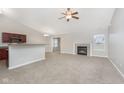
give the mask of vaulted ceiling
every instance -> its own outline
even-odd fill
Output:
[[[80,13],[78,15],[80,19],[79,20],[73,19],[72,19],[68,22],[64,19],[60,20],[57,18],[64,16],[61,13],[65,11],[67,9],[61,8],[14,8],[12,9],[8,9],[5,11],[5,15],[23,24],[36,30],[36,31],[40,31],[42,33],[46,33],[54,35],[56,34],[60,34],[73,32],[84,31],[88,29],[93,30],[101,28],[107,28],[110,24],[113,13],[115,9],[109,8],[73,8]]]

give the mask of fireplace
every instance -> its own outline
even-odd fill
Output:
[[[75,52],[73,53],[80,55],[90,56],[91,52],[90,51],[90,44],[86,43],[75,43]]]
[[[77,54],[82,55],[87,55],[87,46],[77,46]]]

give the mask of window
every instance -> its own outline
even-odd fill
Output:
[[[97,44],[104,44],[105,42],[105,38],[104,34],[96,34],[98,35],[94,35],[94,43]]]

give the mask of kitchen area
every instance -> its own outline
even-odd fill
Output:
[[[0,63],[4,62],[4,66],[5,64],[8,69],[12,69],[20,67],[28,64],[40,61],[45,59],[45,44],[33,43],[34,44],[28,43],[27,42],[27,36],[23,34],[14,33],[10,33],[4,32],[2,34],[2,44],[0,44]]]

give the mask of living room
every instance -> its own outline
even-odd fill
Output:
[[[119,0],[68,0],[20,0],[1,0],[0,7],[0,86],[1,92],[8,93],[12,92],[15,93],[19,92],[20,93],[25,92],[36,93],[59,93],[84,93],[82,92],[91,93],[107,93],[105,92],[114,93],[123,93],[124,73],[124,66],[123,62],[124,60],[123,56],[124,52],[123,36],[124,32],[124,17],[123,19],[124,14],[123,1]]]
[[[1,34],[1,51],[3,49],[9,52],[0,52],[5,55],[3,58],[5,62],[1,61],[1,63],[6,63],[8,67],[6,69],[11,69],[22,68],[27,66],[28,63],[29,67],[31,63],[38,62],[42,60],[44,62],[50,60],[50,57],[63,56],[60,61],[66,61],[64,57],[71,55],[73,56],[73,55],[81,57],[82,62],[86,62],[87,65],[89,59],[95,60],[94,65],[98,65],[98,67],[102,64],[111,65],[111,66],[107,68],[111,68],[110,72],[108,77],[103,76],[102,78],[97,78],[97,75],[95,77],[94,75],[99,72],[91,73],[91,77],[86,77],[82,82],[78,81],[78,83],[117,83],[123,83],[123,58],[118,57],[117,53],[120,53],[118,47],[115,46],[119,44],[119,48],[123,44],[113,38],[113,32],[115,28],[119,30],[122,24],[120,20],[121,16],[123,16],[123,9],[105,8],[106,9],[100,8],[94,8],[96,9],[88,8],[90,9],[84,8],[66,8],[68,9],[60,8],[56,8],[52,9],[48,8],[26,9],[25,8],[19,9],[9,9],[1,9],[1,13],[0,18],[1,22],[0,26]],[[65,82],[65,80],[46,81],[39,80],[39,83],[56,83],[54,82],[62,83],[75,83],[70,79],[69,81]],[[72,15],[78,18],[70,18],[69,20],[65,18],[60,19],[59,17],[63,16],[63,14],[70,11],[76,15]],[[10,83],[12,80],[7,77],[0,82],[6,83]],[[123,33],[120,29],[117,33],[117,37],[122,38],[119,32]],[[93,66],[95,72],[96,69],[103,70],[104,66],[100,68],[98,68]],[[92,81],[88,80],[90,81],[85,82],[88,78],[96,78]],[[104,59],[104,63],[97,63],[98,60],[102,62]],[[74,62],[78,64],[78,59]],[[19,37],[23,36],[22,41]],[[66,59],[70,62],[72,60],[68,60],[68,56]],[[98,74],[98,75],[102,76],[104,74]],[[31,81],[35,83],[35,79]],[[109,72],[109,70],[104,72],[105,73]],[[22,80],[22,83],[27,82]],[[112,80],[113,77],[117,79]],[[87,71],[92,69],[88,68]],[[119,24],[116,27],[115,24]],[[87,60],[84,60],[86,56]],[[15,79],[17,76],[15,73]],[[102,82],[102,79],[106,81]],[[14,84],[17,81],[13,81]],[[49,19],[49,14],[51,16]],[[42,51],[40,50],[42,46]],[[57,71],[57,69],[59,68],[55,67]],[[112,76],[110,73],[113,73]],[[68,63],[63,64],[63,65],[67,64]],[[62,70],[66,68],[64,68],[64,66]],[[59,40],[56,39],[59,38]],[[73,71],[69,73],[72,73]],[[114,48],[113,46],[114,43]],[[59,61],[58,64],[59,66]],[[60,72],[55,72],[58,73]],[[42,75],[41,78],[42,80]],[[20,82],[21,84],[21,79]],[[107,58],[107,62],[106,61]],[[5,65],[4,68],[5,69]]]

